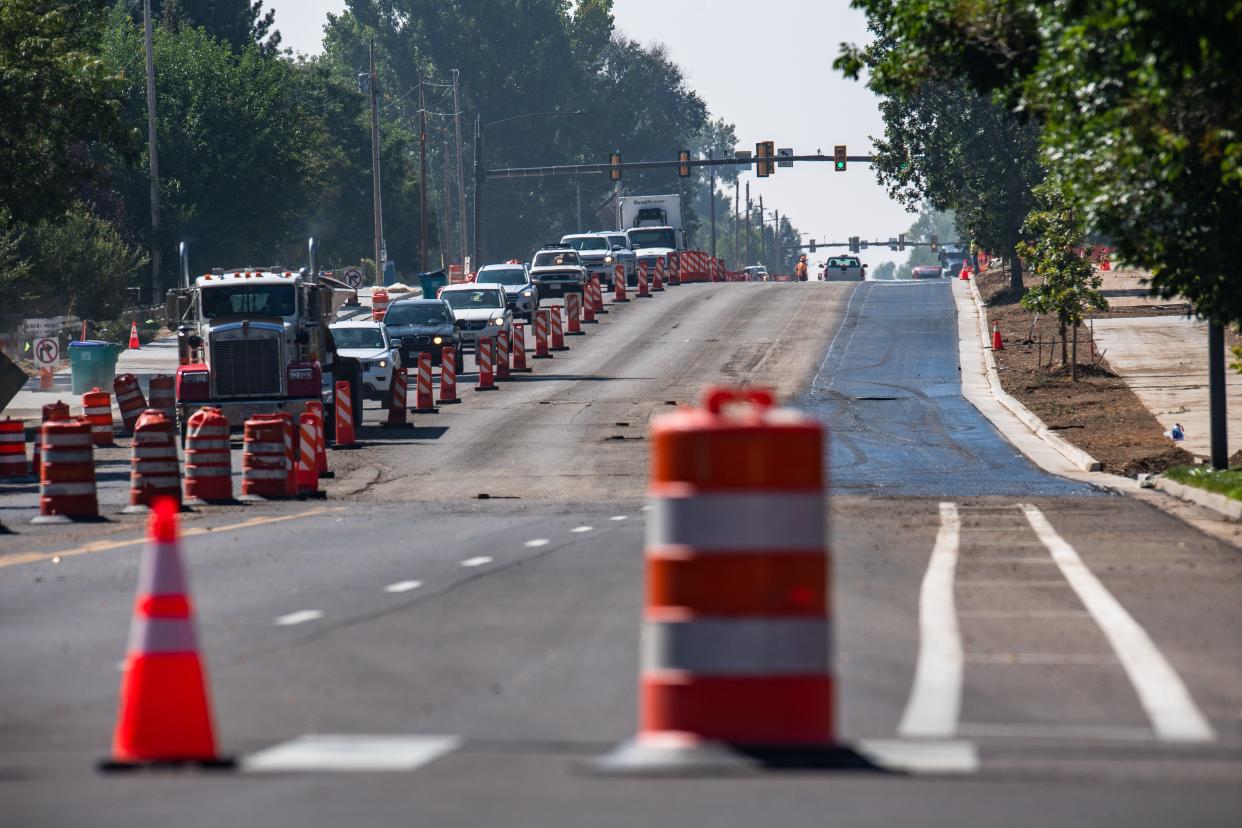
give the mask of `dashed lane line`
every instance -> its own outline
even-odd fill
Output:
[[[342,734],[308,734],[247,756],[241,761],[244,772],[406,772],[415,770],[457,749],[462,739],[452,736],[346,735]]]
[[[0,568],[77,556],[140,545],[147,541],[145,536],[122,540],[93,542],[65,550],[42,553],[29,553],[0,557]],[[295,514],[252,518],[238,523],[215,527],[194,526],[182,529],[181,534],[182,539],[213,533],[227,532],[311,517],[332,512],[342,511],[346,507],[322,507]]]
[[[415,580],[407,580],[393,583],[385,587],[384,591],[390,593],[404,593],[418,588],[422,586],[423,582]]]
[[[492,562],[494,558],[483,556],[478,557],[473,557],[462,561],[460,565],[467,568],[472,568],[484,565]]]
[[[537,538],[526,541],[523,545],[527,548],[537,548],[545,546],[549,543],[549,539],[543,538]]]
[[[610,520],[617,522],[628,520],[628,516],[624,515],[611,516]]]
[[[582,525],[569,530],[573,533],[584,533],[588,532],[593,531],[594,527],[590,526]]]
[[[1048,549],[1063,575],[1109,641],[1136,691],[1157,736],[1162,740],[1184,742],[1203,742],[1215,740],[1215,732],[1195,703],[1179,675],[1164,657],[1147,633],[1089,569],[1074,548],[1059,535],[1041,511],[1033,505],[1023,504],[1021,508],[1036,535]]]
[[[318,610],[303,610],[284,615],[275,619],[275,624],[279,626],[292,626],[319,619],[323,617],[323,612]]]

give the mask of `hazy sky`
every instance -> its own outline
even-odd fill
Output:
[[[844,143],[852,155],[870,152],[870,136],[883,133],[876,99],[862,84],[841,78],[830,66],[842,41],[860,42],[868,38],[863,15],[849,8],[849,0],[765,0],[761,3],[723,0],[708,4],[678,0],[614,0],[615,25],[628,36],[645,43],[662,42],[714,116],[735,123],[741,149],[754,149],[754,142],[769,139],[800,154],[831,153],[833,144]],[[904,231],[914,219],[879,186],[867,165],[852,163],[846,173],[835,173],[829,163],[815,163],[782,170],[766,180],[747,175],[755,202],[762,193],[766,208],[777,208],[816,240],[844,240],[852,235],[883,239]],[[274,8],[284,44],[302,52],[319,52],[325,13],[344,9],[344,0],[266,0],[265,7]],[[884,249],[863,254],[870,264],[901,256]],[[759,8],[766,16],[762,23],[752,17]]]

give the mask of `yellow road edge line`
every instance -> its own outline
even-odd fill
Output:
[[[8,567],[60,558],[71,557],[137,545],[145,542],[147,538],[143,537],[113,541],[100,541],[61,551],[22,554],[0,558],[0,568]],[[343,510],[345,507],[321,507],[307,511],[291,515],[251,518],[238,523],[217,527],[191,527],[182,531],[181,537],[185,538],[214,533],[243,529],[263,525],[267,525],[320,515]]]

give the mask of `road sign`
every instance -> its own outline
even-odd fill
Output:
[[[344,271],[343,280],[352,288],[357,289],[361,287],[364,279],[364,275],[361,269],[357,268],[350,268]]]
[[[58,340],[54,338],[41,338],[36,341],[34,348],[34,352],[37,363],[42,367],[49,367],[58,363],[60,359],[60,349]]]
[[[794,153],[792,148],[777,148],[776,153],[778,158],[792,158]],[[791,160],[780,160],[776,163],[778,167],[790,167],[794,166],[794,162]]]

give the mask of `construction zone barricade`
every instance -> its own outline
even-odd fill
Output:
[[[229,438],[230,426],[228,419],[218,407],[204,407],[192,414],[187,421],[184,468],[185,499],[189,503],[226,504],[236,502],[233,492],[231,459]]]
[[[41,423],[52,421],[65,421],[70,419],[70,410],[68,405],[59,400],[53,403],[45,404],[41,410]],[[39,480],[41,464],[41,440],[37,429],[33,440],[30,473],[35,480]]]
[[[100,520],[99,514],[94,463],[94,443],[90,424],[80,419],[53,421],[43,423],[40,430],[41,456],[40,481],[40,514],[31,521],[36,524]]]
[[[666,277],[665,257],[658,257],[656,261],[652,278],[651,290],[655,292],[663,292],[665,289],[664,285]]]
[[[550,315],[551,351],[565,351],[569,350],[569,346],[565,344],[561,312],[562,306],[553,306],[549,309]]]
[[[415,413],[435,413],[439,410],[434,406],[432,364],[432,358],[429,352],[419,352],[417,362]]]
[[[228,770],[236,763],[218,754],[205,672],[201,658],[185,569],[182,561],[176,503],[162,499],[155,502],[150,515],[119,695],[118,713],[109,758],[100,763],[100,770],[117,771],[185,764]]]
[[[653,419],[650,429],[651,457],[646,545],[647,577],[641,653],[639,735],[599,762],[600,770],[634,773],[704,771],[797,763],[798,756],[836,766],[863,761],[836,744],[829,610],[829,561],[825,543],[824,429],[819,422],[791,409],[776,409],[770,392],[757,389],[708,388],[700,408],[686,408]]]
[[[120,411],[123,431],[133,435],[135,426],[139,418],[147,408],[147,404],[136,377],[132,374],[127,373],[116,376],[113,384],[117,405]]]
[[[177,451],[177,426],[161,412],[148,409],[136,421],[133,434],[130,503],[123,511],[128,514],[146,512],[157,499],[168,499],[180,507],[182,501],[181,474]]]
[[[594,291],[598,283],[593,277],[592,281],[587,283],[585,292],[582,298],[581,307],[582,323],[587,324],[597,324],[598,320],[595,318],[594,301]]]
[[[606,315],[608,312],[603,301],[603,289],[598,275],[593,275],[588,284],[591,295],[592,312],[596,315]]]
[[[27,480],[31,476],[27,461],[25,443],[25,422],[19,419],[6,418],[0,422],[0,479],[14,480],[18,479]]]
[[[289,480],[294,471],[290,462],[292,439],[289,415],[263,414],[254,416],[245,422],[243,430],[242,486],[241,500],[248,501],[290,498],[296,493],[296,488],[290,491]]]
[[[511,371],[511,334],[509,329],[503,329],[498,332],[496,340],[495,369],[495,378],[496,382],[509,381],[513,379]]]
[[[328,465],[326,439],[326,428],[324,418],[324,407],[321,400],[308,400],[304,405],[304,412],[315,414],[317,418],[316,459],[317,474],[320,479],[335,478],[335,473],[330,470]]]
[[[567,321],[566,335],[585,335],[581,328],[581,319],[583,303],[582,300],[582,294],[570,293],[565,296],[565,302]]]
[[[439,405],[452,404],[459,404],[460,400],[457,394],[457,375],[456,366],[457,348],[453,346],[445,346],[442,351],[441,362]]]
[[[613,303],[625,303],[629,301],[626,295],[626,278],[624,265],[619,264],[614,266],[614,288]]]
[[[490,391],[497,390],[494,380],[493,362],[494,340],[490,337],[480,337],[477,342],[476,360],[478,371],[478,383],[475,387],[475,391]]]
[[[336,381],[334,388],[334,443],[332,447],[335,450],[344,450],[360,448],[360,444],[356,439],[353,421],[352,408],[351,385],[347,380]]]
[[[375,321],[382,321],[386,315],[387,310],[390,302],[390,297],[387,291],[383,289],[375,289],[372,294],[372,319]]]
[[[407,403],[408,369],[403,366],[394,371],[392,382],[387,416],[385,426],[391,428],[401,428],[412,427],[407,418]]]
[[[533,370],[527,365],[526,348],[526,329],[524,323],[516,322],[512,325],[511,354],[511,373],[529,373]]]
[[[319,477],[316,458],[317,448],[321,426],[318,415],[312,412],[304,412],[298,416],[298,451],[296,463],[296,480],[297,494],[298,498],[317,499],[326,497],[326,492],[319,489],[318,481]]]
[[[535,331],[535,359],[550,359],[554,356],[549,352],[549,336],[551,325],[551,310],[547,308],[541,308],[536,312]]]
[[[83,394],[83,419],[89,424],[93,442],[95,446],[104,447],[115,445],[110,393],[95,387],[90,391]]]
[[[647,264],[643,263],[639,263],[637,270],[637,298],[652,298],[649,288]]]
[[[175,389],[176,379],[171,375],[155,375],[150,378],[148,389],[148,407],[160,411],[172,420],[176,419]]]

